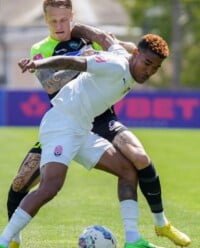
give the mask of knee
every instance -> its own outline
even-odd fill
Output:
[[[38,188],[37,193],[40,197],[41,198],[42,198],[44,203],[45,203],[53,199],[58,193],[60,189],[56,187],[50,186],[42,186],[44,187],[39,187],[39,190]]]
[[[148,156],[144,150],[138,150],[138,152],[137,152],[134,160],[134,164],[137,169],[142,169],[146,167],[150,164],[151,161],[149,156]]]
[[[40,172],[39,167],[39,163],[41,155],[37,153],[28,153],[21,165],[17,175],[16,176],[13,181],[12,185],[12,189],[16,192],[25,192],[29,190],[29,188],[33,186],[32,184],[34,181],[34,180],[38,179]]]
[[[22,192],[20,193],[27,192],[34,186],[37,185],[40,180],[39,172],[39,168],[37,172],[34,173],[36,174],[32,176],[21,173],[18,174],[14,179],[12,183],[12,187],[13,191],[18,192]]]

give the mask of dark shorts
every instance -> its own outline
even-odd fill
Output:
[[[40,142],[36,142],[34,146],[29,150],[29,153],[34,153],[41,154],[41,146]]]
[[[113,140],[117,134],[125,130],[127,130],[127,127],[126,127],[116,119],[112,117],[113,118],[108,119],[105,121],[101,123],[97,124],[95,124],[92,130],[93,132],[106,139],[112,143]]]

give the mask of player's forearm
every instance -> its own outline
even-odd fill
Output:
[[[69,69],[79,71],[85,71],[86,69],[86,60],[84,57],[80,57],[62,56],[53,56],[55,57],[50,57],[48,58],[35,61],[35,69],[47,69],[47,68],[51,69],[60,70],[64,70]]]
[[[63,70],[56,72],[54,71],[56,70],[48,69],[39,69],[37,70],[36,71],[36,76],[44,89],[48,94],[52,94],[59,91],[59,90],[76,76],[80,73],[79,72],[72,70]]]
[[[75,37],[87,39],[87,40],[96,42],[101,46],[102,46],[104,50],[106,50],[111,46],[114,44],[118,43],[117,42],[116,40],[112,38],[112,36],[105,32],[97,28],[90,26],[82,24],[76,24],[72,30],[72,37]]]

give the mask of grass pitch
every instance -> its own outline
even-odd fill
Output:
[[[117,180],[113,176],[97,171],[93,170],[89,172],[77,164],[72,163],[63,189],[57,197],[43,208],[29,225],[23,232],[23,243],[22,248],[77,248],[77,239],[82,230],[87,226],[93,224],[100,224],[108,227],[116,234],[118,241],[118,248],[122,248],[124,241],[123,229],[119,213],[119,207],[116,190]],[[163,196],[165,208],[165,212],[170,221],[177,227],[188,234],[192,238],[192,243],[190,247],[197,248],[200,246],[200,188],[199,184],[200,166],[200,157],[199,150],[200,130],[136,129],[133,131],[140,139],[153,160],[161,179],[163,191]],[[6,205],[7,193],[12,179],[15,175],[20,164],[26,153],[37,140],[37,129],[31,128],[1,128],[0,131],[0,162],[1,166],[0,177],[0,231],[7,222]],[[153,223],[151,215],[143,196],[139,192],[140,219],[139,228],[144,237],[154,243],[167,248],[177,247],[166,239],[156,237],[153,228]]]

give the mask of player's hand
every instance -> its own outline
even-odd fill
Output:
[[[24,59],[20,60],[18,64],[22,71],[22,73],[26,72],[27,70],[32,73],[33,72],[35,71],[36,67],[36,65],[34,61],[29,59]]]
[[[116,35],[110,32],[107,33],[115,40],[118,40],[116,36],[114,36]]]

